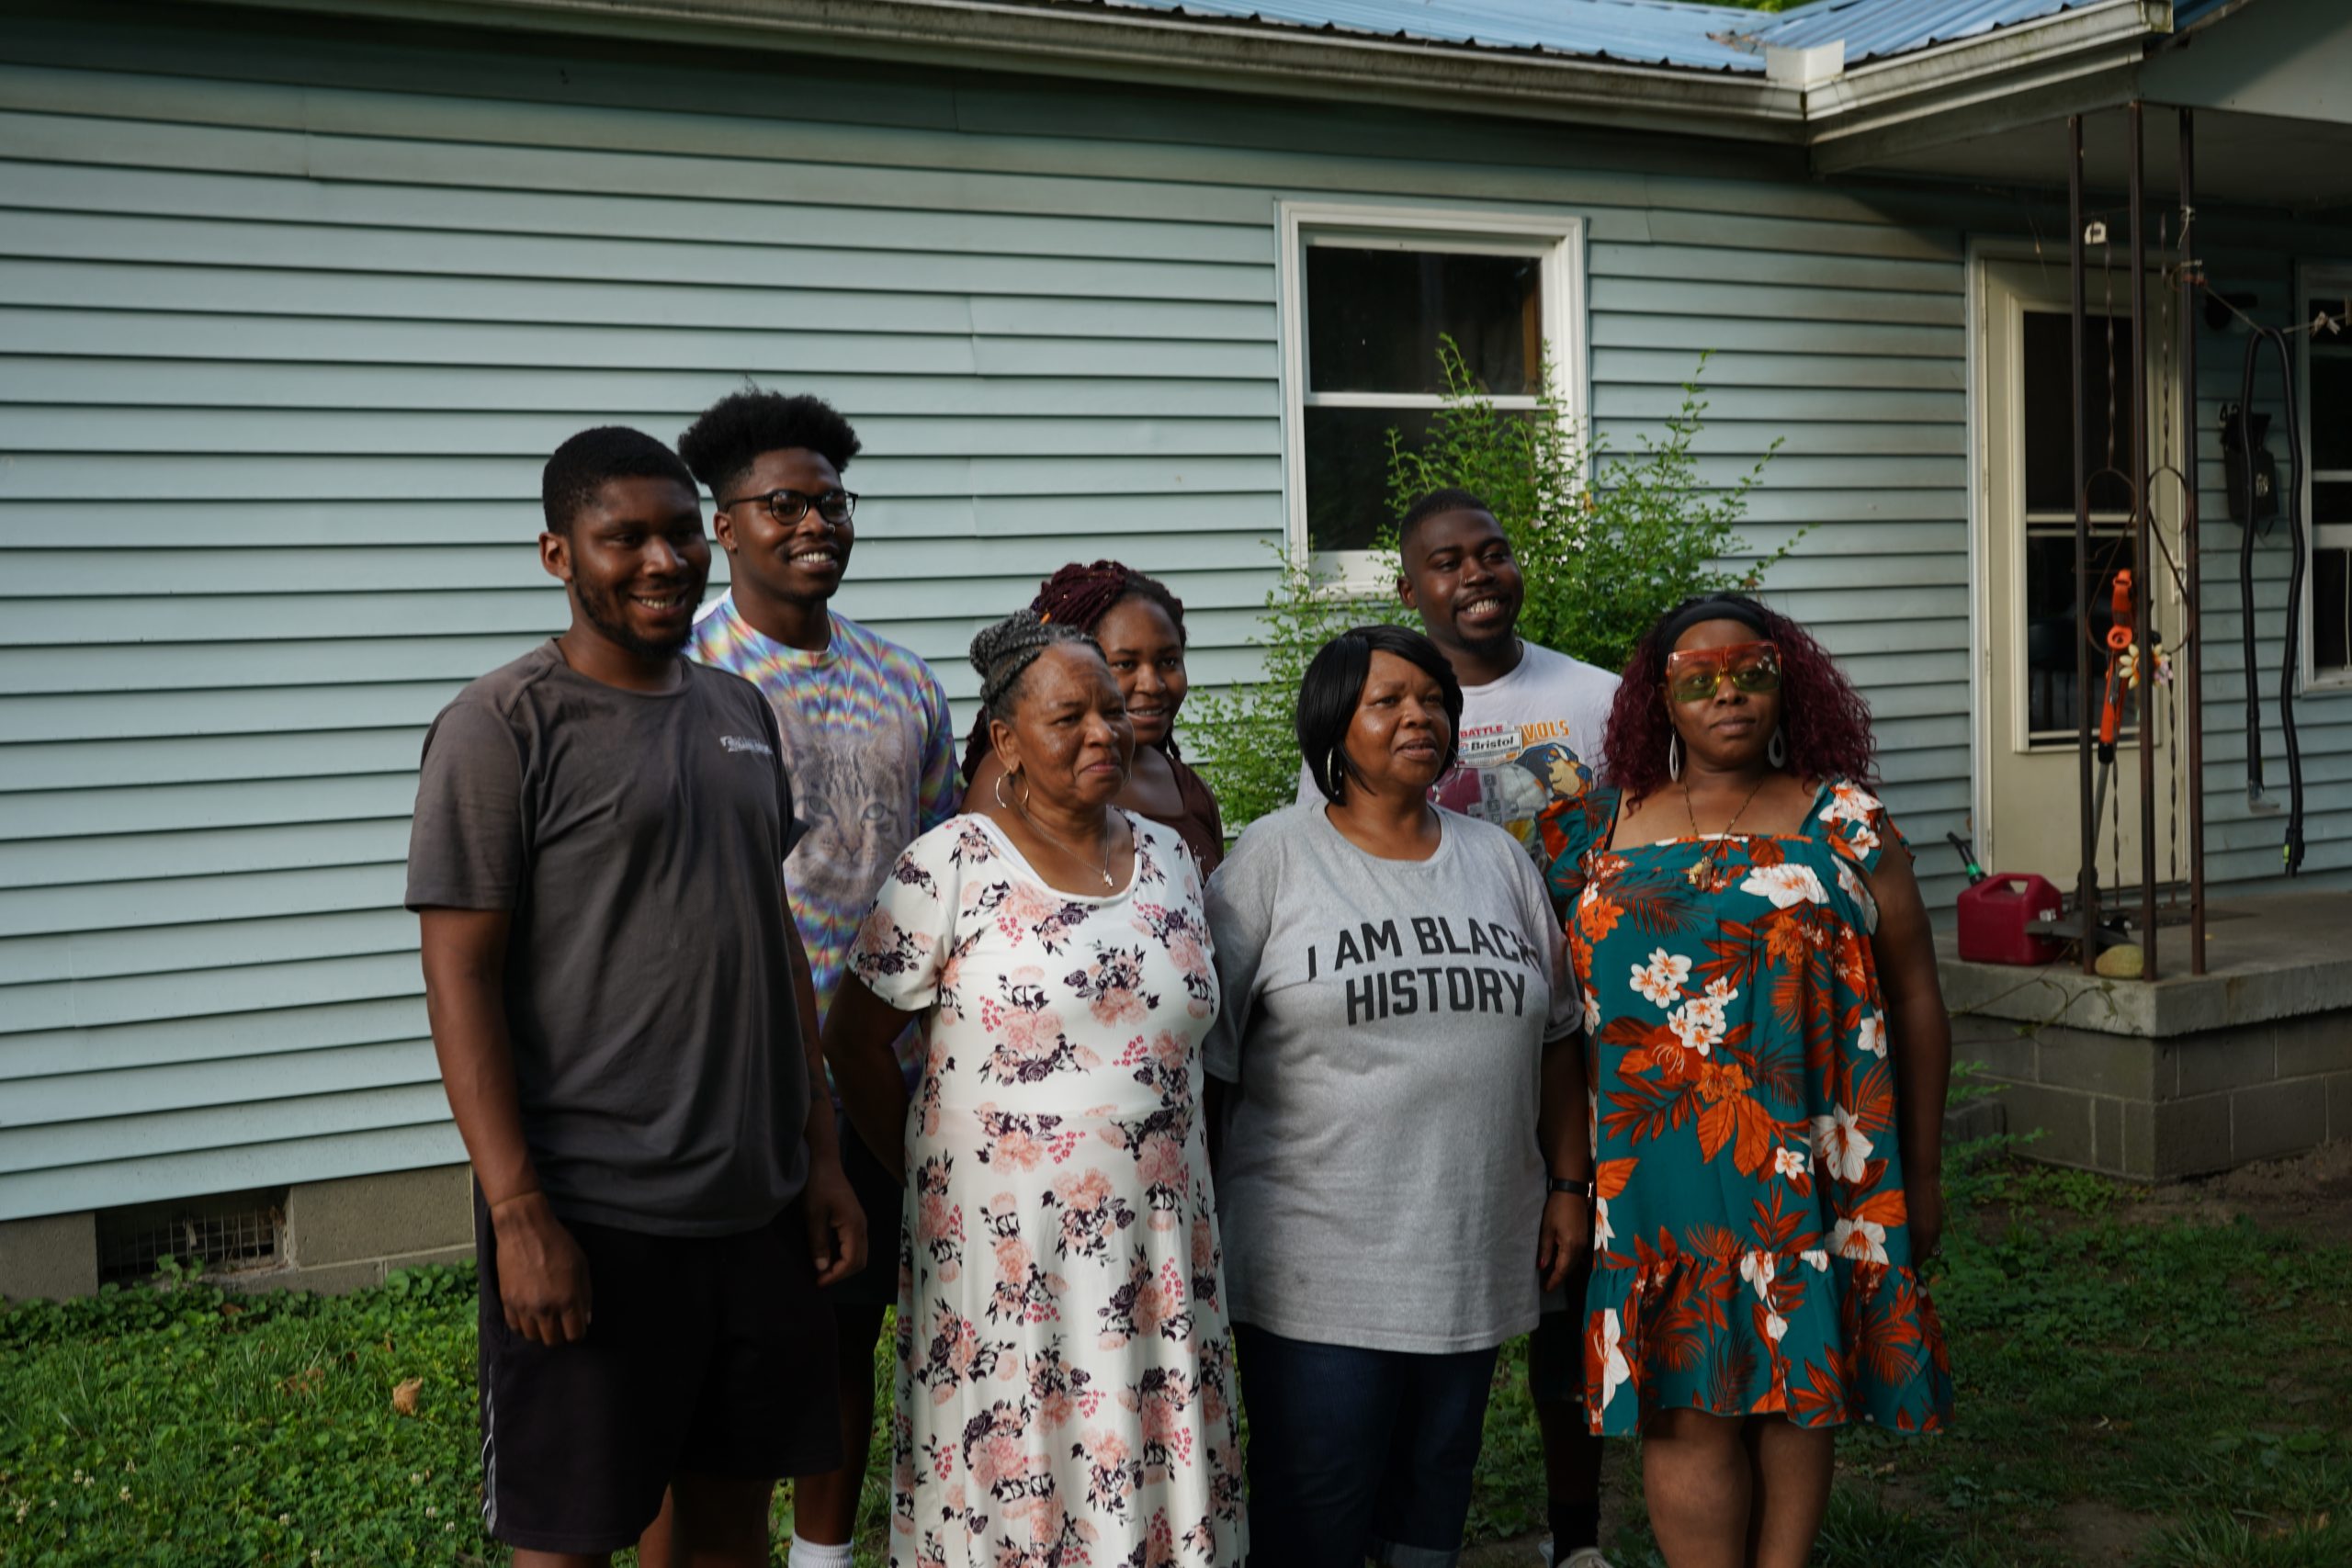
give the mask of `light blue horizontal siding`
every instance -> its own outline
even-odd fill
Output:
[[[2221,407],[2241,399],[2246,332],[2233,321],[2217,331],[2199,318],[2196,400],[2203,655],[2204,763],[2209,881],[2277,880],[2286,818],[2253,814],[2245,795],[2246,738],[2238,525],[2230,520],[2220,433]],[[2306,788],[2306,879],[2319,886],[2352,886],[2352,692],[2298,692],[2294,706]],[[2224,226],[2211,247],[2199,241],[2217,288],[2254,297],[2247,312],[2267,324],[2292,326],[2296,310],[2294,256],[2337,263],[2352,257],[2352,224],[2314,220],[2301,226],[2294,251],[2247,246]],[[2283,522],[2274,522],[2254,547],[2256,656],[2266,791],[2284,807],[2288,774],[2278,694],[2288,602],[2289,553]],[[2267,348],[2257,363],[2254,409],[2272,415],[2268,443],[2286,478],[2288,447],[2276,356]]]
[[[766,73],[733,58],[545,46],[563,80],[431,34],[361,52],[281,19],[256,32],[213,15],[116,35],[47,15],[0,39],[0,1218],[459,1159],[434,1078],[408,919],[396,908],[422,729],[458,685],[561,626],[563,603],[533,559],[537,462],[573,428],[622,418],[665,437],[745,377],[835,400],[868,443],[850,481],[869,495],[842,609],[910,643],[968,704],[967,637],[1064,559],[1112,553],[1166,576],[1187,602],[1196,684],[1241,679],[1283,513],[1274,218],[1283,197],[1574,214],[1588,223],[1589,395],[1599,434],[1622,450],[1660,431],[1707,350],[1701,473],[1729,484],[1780,440],[1742,536],[1758,552],[1811,529],[1770,591],[1818,630],[1874,702],[1890,803],[1916,840],[1966,824],[1970,769],[1965,234],[2019,227],[2006,197],[1824,186],[1779,153],[1595,141],[1572,129],[1227,100],[1212,112],[1109,92],[836,62],[779,118],[646,109],[645,103],[772,103]],[[2217,874],[2260,875],[2259,825],[2220,824]],[[2313,750],[2314,778],[2342,783],[2345,731]],[[2226,788],[2231,738],[2215,737],[2207,779]],[[1955,886],[1931,857],[1930,901]]]

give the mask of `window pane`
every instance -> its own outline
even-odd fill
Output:
[[[1453,337],[1475,380],[1492,395],[1534,394],[1542,354],[1539,257],[1374,250],[1317,245],[1306,249],[1307,381],[1312,391],[1442,392],[1437,356],[1440,334]]]
[[[2074,628],[2075,541],[2071,532],[2034,530],[2026,542],[2026,648],[2028,726],[2035,739],[2075,734],[2079,717]],[[2103,694],[2106,662],[2105,636],[2111,622],[2113,573],[2131,565],[2133,556],[2130,534],[2124,530],[2103,529],[2093,532],[2091,546],[2093,592],[2090,607],[2093,689]]]
[[[2319,469],[2352,469],[2352,352],[2314,344],[2311,356],[2309,423],[2312,436],[2311,467]]]
[[[1314,551],[1369,549],[1383,526],[1396,524],[1387,487],[1388,445],[1385,433],[1394,428],[1415,446],[1424,443],[1434,411],[1416,409],[1310,408],[1305,409],[1306,477],[1309,543]]]
[[[2072,384],[2068,366],[2072,319],[2065,313],[2030,310],[2024,314],[2022,386],[2026,507],[2030,513],[2074,513]],[[2092,316],[2086,318],[2084,363],[2087,447],[2085,470],[2091,475],[2090,508],[2093,513],[2128,513],[2132,502],[2128,484],[2119,475],[2099,475],[2104,467],[2130,472],[2132,328],[2128,317]],[[2111,386],[2107,330],[2111,321],[2114,334]],[[2114,445],[2112,464],[2109,462],[2107,444],[2111,431]]]
[[[2312,523],[2315,525],[2342,524],[2352,523],[2352,481],[2329,481],[2312,483]]]
[[[2340,673],[2352,669],[2352,548],[2323,547],[2312,552],[2312,644],[2314,666],[2318,673]]]

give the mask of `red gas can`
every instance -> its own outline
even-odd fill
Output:
[[[2062,909],[2062,896],[2057,886],[2039,874],[1996,874],[1964,889],[1958,897],[1958,948],[1962,961],[2037,966],[2059,958],[2064,945],[2060,939],[2030,931],[2031,922],[2057,920]]]

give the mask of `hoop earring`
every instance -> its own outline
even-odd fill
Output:
[[[1327,775],[1335,801],[1344,789],[1345,776],[1340,767],[1339,749],[1333,748],[1327,757]]]
[[[1681,771],[1681,760],[1679,733],[1670,736],[1668,761],[1668,770],[1670,780],[1679,782]]]
[[[993,792],[996,802],[1001,810],[1014,810],[1013,804],[1006,799],[1004,791],[1006,783],[1011,774],[1001,769],[999,777],[995,783]]]
[[[1768,746],[1767,757],[1769,764],[1777,769],[1785,766],[1788,759],[1788,750],[1784,731],[1777,726]]]

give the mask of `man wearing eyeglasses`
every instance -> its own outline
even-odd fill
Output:
[[[939,682],[921,658],[830,607],[852,558],[857,496],[844,489],[842,475],[861,447],[851,423],[819,397],[746,389],[716,401],[679,438],[679,451],[717,502],[716,535],[729,557],[730,589],[697,615],[689,656],[747,678],[765,694],[776,716],[804,828],[786,864],[793,912],[811,964],[820,1017],[830,1009],[852,940],[899,853],[914,839],[955,814],[959,797],[948,705]],[[872,1362],[886,1308],[896,1302],[900,1185],[842,1121],[842,1160],[869,1223],[869,1267],[829,1290],[838,1329],[844,1464],[833,1472],[796,1478],[794,1568],[846,1568],[874,1415]],[[919,1066],[911,1030],[899,1043],[910,1087]]]

